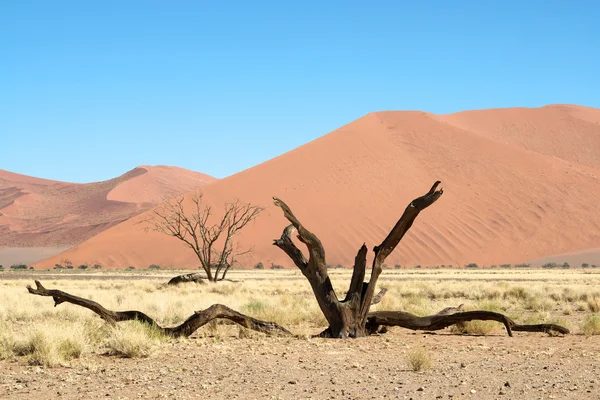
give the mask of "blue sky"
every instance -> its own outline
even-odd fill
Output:
[[[89,182],[113,178],[140,164],[168,164],[203,172],[221,178],[258,164],[312,140],[373,110],[418,110],[443,113],[472,109],[569,103],[600,107],[600,3],[589,1],[343,1],[59,1],[0,1],[0,169],[46,178],[76,182]]]

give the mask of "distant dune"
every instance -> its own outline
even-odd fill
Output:
[[[119,177],[107,181],[84,184],[69,183],[46,180],[22,175],[0,169],[0,254],[10,259],[35,260],[38,253],[40,258],[47,258],[54,248],[54,254],[88,239],[100,232],[148,209],[159,203],[163,197],[181,194],[198,188],[216,179],[207,175],[174,167],[160,166],[140,166]]]
[[[326,249],[328,263],[350,266],[359,247],[365,241],[369,248],[380,243],[411,200],[427,191],[435,180],[442,180],[445,195],[424,212],[388,260],[389,265],[413,266],[515,263],[600,247],[600,110],[570,105],[554,105],[538,108],[494,109],[443,115],[414,111],[391,111],[371,113],[316,140],[257,166],[204,187],[206,200],[220,209],[222,203],[235,197],[268,207],[255,224],[248,226],[239,238],[242,248],[254,247],[251,255],[239,261],[246,268],[261,260],[268,268],[271,263],[293,266],[283,252],[272,245],[272,239],[279,237],[286,222],[280,211],[272,205],[271,197],[275,195],[287,202],[303,223],[320,237]],[[169,267],[196,267],[198,263],[194,255],[176,240],[156,233],[144,233],[138,222],[147,215],[142,214],[102,232],[60,256],[38,263],[36,267],[51,267],[63,256],[75,262],[96,262],[110,268],[133,266],[144,268],[153,263]]]

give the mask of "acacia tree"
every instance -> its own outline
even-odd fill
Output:
[[[264,209],[263,207],[241,202],[237,199],[232,202],[225,204],[223,216],[216,222],[210,222],[213,211],[210,205],[203,203],[203,193],[197,192],[191,196],[192,208],[187,212],[184,206],[184,196],[177,197],[173,200],[165,202],[153,210],[150,217],[144,221],[148,224],[146,228],[177,238],[194,251],[206,275],[206,279],[212,282],[223,280],[238,256],[248,253],[250,250],[240,251],[234,237],[247,225],[254,220]]]

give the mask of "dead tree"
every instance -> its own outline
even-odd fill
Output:
[[[364,243],[355,258],[352,276],[348,292],[343,300],[339,299],[335,292],[328,274],[326,266],[325,251],[321,242],[316,235],[303,226],[286,203],[274,196],[274,203],[283,210],[284,215],[291,224],[284,229],[280,239],[276,239],[273,244],[282,249],[291,259],[309,281],[318,303],[329,324],[329,336],[336,338],[361,337],[368,334],[366,327],[367,317],[377,281],[382,270],[382,265],[388,255],[393,251],[404,235],[409,229],[420,212],[435,202],[442,195],[443,190],[436,190],[440,182],[436,181],[427,194],[412,201],[405,210],[401,217],[388,235],[380,245],[374,247],[374,257],[369,283],[364,282],[366,266],[367,248]],[[309,253],[308,260],[292,241],[291,235],[296,229],[298,239],[307,246]]]
[[[194,251],[206,276],[207,281],[215,282],[225,279],[227,272],[235,262],[236,257],[248,253],[249,251],[240,251],[234,240],[239,231],[256,218],[265,208],[246,203],[242,203],[237,199],[230,203],[226,203],[224,213],[220,220],[215,223],[211,223],[212,207],[203,203],[203,193],[196,193],[190,197],[193,204],[191,211],[186,211],[184,205],[184,196],[166,202],[152,211],[151,216],[143,221],[148,224],[146,228],[177,238]],[[202,279],[196,275],[195,279]]]
[[[437,190],[441,181],[436,181],[428,193],[410,202],[401,217],[381,244],[374,247],[374,257],[369,282],[364,282],[366,266],[367,247],[364,243],[356,255],[349,289],[344,299],[339,299],[335,292],[328,274],[324,248],[318,237],[303,226],[287,204],[274,196],[274,203],[283,210],[284,215],[291,224],[285,228],[280,238],[275,240],[273,244],[282,249],[293,261],[309,282],[319,305],[330,326],[318,336],[338,338],[360,337],[376,332],[379,326],[400,326],[415,330],[437,330],[455,324],[473,320],[495,320],[505,324],[508,334],[512,336],[512,330],[522,330],[544,332],[555,330],[560,333],[568,333],[568,329],[554,325],[518,325],[504,315],[486,311],[475,311],[455,313],[444,313],[426,317],[419,317],[400,311],[369,312],[378,278],[382,271],[382,266],[387,256],[392,252],[409,229],[420,212],[435,202],[443,193],[443,189]],[[308,260],[291,239],[292,231],[298,231],[298,240],[307,246],[309,254]]]
[[[550,324],[520,325],[504,315],[496,312],[476,310],[463,312],[461,306],[447,308],[434,315],[422,317],[400,311],[383,311],[369,312],[370,306],[380,301],[385,294],[385,288],[376,296],[374,296],[375,287],[385,259],[395,248],[421,211],[436,201],[443,194],[442,190],[435,190],[441,182],[437,181],[428,193],[412,201],[406,208],[402,216],[382,243],[373,249],[375,253],[369,282],[364,282],[367,250],[365,243],[358,251],[348,292],[342,301],[337,297],[327,272],[325,252],[319,239],[302,225],[283,201],[274,197],[275,204],[283,210],[285,217],[292,223],[283,230],[281,238],[274,241],[274,245],[282,249],[294,262],[309,282],[319,305],[330,326],[317,336],[335,338],[353,338],[373,334],[388,326],[397,326],[413,330],[434,331],[473,320],[489,320],[503,323],[509,336],[516,331],[568,334],[569,330],[561,326]],[[109,323],[114,324],[121,321],[138,320],[151,325],[155,325],[167,335],[175,337],[191,335],[198,328],[215,319],[225,318],[249,329],[265,333],[292,335],[289,331],[275,323],[258,320],[242,314],[223,305],[215,304],[204,310],[197,311],[181,324],[174,327],[160,327],[151,317],[140,311],[114,311],[108,310],[96,302],[58,290],[44,288],[39,281],[35,281],[37,288],[27,287],[30,294],[53,297],[56,306],[65,302],[84,307],[94,312]],[[309,253],[308,260],[292,241],[291,235],[294,230],[298,230],[298,239],[307,246]],[[183,210],[181,201],[178,207]]]

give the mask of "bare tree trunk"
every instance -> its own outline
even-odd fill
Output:
[[[436,181],[427,194],[412,201],[406,208],[403,214],[391,231],[381,244],[373,249],[375,253],[369,283],[364,282],[366,264],[367,248],[365,244],[360,248],[356,257],[349,289],[344,300],[339,300],[334,290],[327,272],[324,248],[317,236],[304,227],[287,204],[275,196],[273,203],[282,209],[285,217],[292,224],[285,228],[280,238],[275,240],[273,244],[282,249],[294,262],[309,282],[322,312],[329,323],[328,335],[335,338],[362,337],[369,333],[366,328],[367,317],[374,293],[377,280],[382,270],[382,266],[387,256],[393,251],[404,235],[409,229],[420,212],[435,202],[442,195],[443,190],[436,190],[440,182]],[[298,233],[298,239],[307,246],[309,253],[308,260],[292,241],[291,234],[295,229]]]
[[[156,323],[153,319],[144,313],[136,310],[130,311],[113,311],[105,308],[97,302],[79,297],[56,289],[46,289],[40,282],[35,280],[36,288],[27,285],[28,292],[35,295],[53,297],[56,306],[65,302],[80,306],[89,309],[98,315],[107,322],[114,325],[118,322],[136,320],[151,325],[155,326],[167,336],[176,337],[185,337],[189,336],[202,326],[216,319],[227,319],[248,329],[268,334],[291,335],[288,330],[273,322],[262,321],[242,314],[226,306],[219,304],[215,304],[204,310],[196,311],[181,324],[174,327],[162,327]]]

